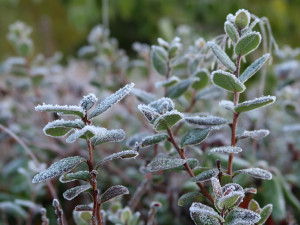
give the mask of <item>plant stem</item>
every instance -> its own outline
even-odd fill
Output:
[[[236,129],[238,121],[239,113],[234,112],[233,115],[233,122],[231,126],[232,133],[231,134],[231,144],[234,148],[236,145]],[[232,174],[232,172],[233,156],[234,156],[232,152],[229,156],[228,163],[228,173],[231,177]],[[234,73],[235,76],[238,77],[239,77],[240,63],[241,59],[241,55],[238,55],[237,59],[236,60],[236,70]],[[234,92],[234,106],[236,106],[239,102],[239,95],[241,95],[237,92]]]
[[[173,135],[172,131],[169,128],[167,131],[169,135],[169,140],[173,145],[179,154],[182,159],[186,159],[184,151],[184,149],[179,147],[176,142]],[[206,198],[207,197],[213,204],[214,202],[214,201],[213,197],[209,194],[201,183],[197,182],[197,186],[200,188]],[[191,177],[195,177],[194,173],[193,172],[188,164],[189,163],[185,163],[184,165],[187,171]]]

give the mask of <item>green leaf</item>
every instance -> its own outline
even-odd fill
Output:
[[[106,190],[100,197],[100,203],[102,204],[116,197],[121,195],[125,195],[129,194],[129,190],[125,187],[121,185],[115,185]]]
[[[226,21],[224,25],[224,29],[226,33],[232,41],[234,43],[236,43],[238,41],[239,37],[239,36],[238,32],[236,28],[231,22],[227,21]]]
[[[190,192],[186,193],[179,198],[178,201],[178,206],[184,206],[189,205],[194,202],[198,201],[198,200],[203,198],[203,196],[200,192],[196,191],[198,192]]]
[[[95,135],[100,135],[108,131],[104,128],[100,127],[96,127],[92,125],[88,125],[83,128],[84,129],[76,130],[75,131],[75,132],[69,136],[66,140],[69,143],[73,143],[79,138],[87,139],[91,138]]]
[[[171,98],[177,98],[179,97],[186,92],[190,85],[191,85],[192,81],[192,79],[188,78],[189,79],[185,79],[180,81],[176,84],[168,89],[168,91],[167,96]]]
[[[167,74],[168,68],[167,64],[168,58],[168,53],[163,47],[157,46],[152,46],[151,51],[151,56],[152,64],[156,71],[160,74],[165,76]]]
[[[73,169],[78,165],[86,160],[85,158],[78,156],[74,156],[72,157],[68,157],[60,160],[52,164],[49,168],[44,171],[40,172],[39,174],[35,175],[32,181],[33,183],[37,183],[42,181],[50,179],[63,174],[64,173],[68,172]]]
[[[240,75],[238,79],[243,83],[244,83],[256,73],[266,62],[270,56],[270,54],[269,53],[264,55],[255,61],[249,66],[245,69],[243,73]]]
[[[242,82],[240,82],[238,78],[234,75],[230,73],[222,71],[223,70],[217,70],[212,73],[212,78],[211,78],[214,85],[222,88],[228,91],[233,92],[244,92],[246,88]]]
[[[235,21],[234,21],[237,28],[241,30],[245,28],[249,25],[251,18],[250,14],[247,10],[241,9],[237,11],[235,15]]]
[[[271,104],[275,102],[276,98],[275,96],[261,96],[263,97],[256,98],[252,100],[247,101],[240,103],[236,106],[234,107],[234,111],[238,113],[249,111],[254,109],[258,108]]]
[[[236,55],[240,55],[245,56],[247,55],[256,49],[259,45],[261,41],[261,36],[259,32],[249,32],[249,33],[240,38],[236,45],[235,46],[234,50],[236,54]]]
[[[217,154],[220,153],[224,153],[229,154],[233,153],[236,154],[242,152],[242,149],[240,147],[226,146],[220,146],[222,147],[217,147],[210,149],[210,154],[217,153]]]
[[[219,220],[224,223],[224,219],[212,208],[203,204],[198,202],[194,202],[190,208],[189,207],[190,215],[196,225],[220,225]]]
[[[138,100],[145,104],[149,104],[151,102],[155,100],[155,96],[152,94],[143,90],[135,88],[133,88],[131,92],[135,95]]]
[[[88,119],[91,119],[101,114],[117,103],[130,93],[135,84],[133,83],[129,84],[128,84],[124,87],[118,90],[118,91],[111,95],[106,98],[102,101],[100,103],[91,113],[88,117]]]
[[[151,145],[154,145],[159,143],[169,138],[170,137],[166,134],[158,134],[150,136],[144,138],[141,143],[141,146],[144,147]]]
[[[225,220],[225,221],[224,225],[230,225],[247,224],[253,224],[257,223],[260,219],[260,215],[250,210],[246,209],[238,208],[236,208],[231,211],[230,211]]]
[[[92,137],[91,140],[92,145],[94,146],[105,143],[112,142],[120,142],[124,140],[125,138],[125,132],[121,129],[117,129],[113,130],[108,130],[94,134],[96,135]]]
[[[133,150],[125,150],[120,152],[114,153],[102,159],[96,167],[96,169],[103,164],[109,161],[116,159],[125,159],[134,158],[138,156],[140,154],[137,151]]]
[[[172,127],[183,118],[183,114],[177,111],[177,110],[173,110],[171,111],[166,113],[162,115],[157,118],[154,124],[154,129],[157,131],[166,130],[171,128]]]
[[[147,166],[147,170],[150,172],[156,172],[162,170],[166,170],[178,167],[186,163],[188,161],[183,159],[172,158],[168,157],[169,158],[157,158],[150,162]]]
[[[265,223],[271,214],[273,209],[273,208],[272,204],[267,204],[269,205],[264,206],[261,210],[260,214],[261,218],[258,222],[257,224],[260,225],[266,224]]]
[[[217,176],[219,172],[219,170],[217,169],[211,169],[207,170],[203,172],[202,172],[196,176],[192,178],[191,177],[191,181],[197,182],[201,182],[209,180],[212,178]]]
[[[193,88],[197,90],[199,90],[203,88],[209,84],[209,77],[210,79],[209,73],[207,69],[200,69],[198,70],[191,76],[196,77],[200,79],[199,81],[195,81],[192,85]]]
[[[193,116],[191,117],[185,117],[184,120],[189,123],[192,124],[194,124],[202,126],[216,126],[226,124],[229,122],[227,120],[221,117],[215,116]]]
[[[195,129],[193,129],[185,133],[181,140],[181,146],[191,145],[195,145],[199,144],[205,140],[206,139],[210,132],[210,128],[203,129],[197,128]]]
[[[45,112],[55,112],[59,115],[73,115],[78,116],[82,118],[83,118],[84,114],[84,113],[83,109],[79,106],[72,105],[70,106],[66,105],[62,106],[63,105],[58,105],[44,104],[43,102],[43,105],[37,105],[35,108],[36,111]]]
[[[90,176],[90,175],[89,171],[77,171],[79,172],[71,173],[64,174],[59,178],[60,182],[65,183],[66,183],[77,180],[81,180],[88,181]]]
[[[269,172],[265,170],[258,168],[251,168],[247,169],[244,169],[235,171],[234,174],[246,174],[251,176],[255,178],[266,180],[271,180],[272,178],[272,174]]]
[[[236,66],[235,65],[231,60],[229,57],[219,46],[212,42],[208,42],[207,44],[210,49],[211,49],[214,54],[222,64],[228,68],[232,72],[236,70]]]
[[[73,121],[66,121],[62,119],[61,120],[57,120],[50,122],[44,127],[43,131],[45,134],[45,135],[53,137],[60,137],[64,136],[70,132],[73,128],[77,128],[80,129],[84,127],[84,125],[83,121],[78,119]]]
[[[228,194],[223,196],[217,200],[217,204],[219,209],[223,209],[225,207],[227,209],[238,205],[244,197],[244,192],[240,191],[234,191]]]
[[[252,199],[251,200],[248,205],[248,209],[257,213],[260,213],[261,211],[261,209],[258,202],[256,200]]]
[[[77,186],[73,188],[69,189],[63,193],[63,197],[68,200],[71,200],[78,196],[79,194],[92,188],[93,187],[89,184],[87,185],[85,185]]]

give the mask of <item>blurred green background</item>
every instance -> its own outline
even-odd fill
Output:
[[[259,17],[265,16],[269,18],[274,34],[274,36],[280,46],[288,44],[293,47],[299,46],[300,34],[300,0],[294,0],[177,0],[107,0],[109,7],[109,25],[112,36],[118,38],[121,48],[126,49],[130,54],[132,42],[136,41],[150,43],[155,43],[158,36],[163,36],[167,39],[166,35],[173,34],[165,30],[171,27],[175,28],[182,24],[187,24],[193,28],[199,36],[210,38],[207,34],[212,35],[223,33],[223,22],[227,14],[236,12],[240,8],[248,9],[251,13],[255,14]],[[67,57],[75,54],[79,47],[83,45],[86,41],[87,34],[94,25],[102,22],[102,0],[0,0],[0,31],[2,39],[0,43],[0,60],[4,59],[8,56],[13,55],[13,50],[6,40],[9,25],[17,20],[21,20],[33,27],[33,37],[35,45],[35,51],[50,55],[56,51],[60,51]]]

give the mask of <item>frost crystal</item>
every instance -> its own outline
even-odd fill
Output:
[[[34,176],[33,180],[31,181],[34,183],[36,183],[53,178],[69,171],[76,167],[79,164],[86,160],[85,158],[78,156],[72,156],[74,157],[70,157],[62,159],[52,164],[49,168],[42,172]]]
[[[236,173],[242,173],[247,174],[255,178],[269,180],[273,179],[272,178],[272,174],[269,172],[265,170],[258,168],[251,168],[247,169],[237,170]]]
[[[149,136],[144,138],[141,143],[142,147],[143,147],[156,144],[165,140],[168,139],[169,136],[166,134],[157,134],[155,135]]]
[[[211,155],[213,153],[228,153],[228,154],[232,153],[236,154],[242,152],[242,149],[240,147],[224,146],[220,146],[222,147],[217,147],[210,150]]]
[[[90,138],[96,135],[100,136],[107,132],[108,131],[104,128],[100,127],[96,127],[92,125],[88,125],[83,128],[84,129],[78,130],[77,130],[66,139],[66,140],[68,143],[72,143],[76,141],[77,139],[82,137],[83,138],[88,137]]]
[[[79,194],[83,192],[92,188],[93,187],[89,184],[87,185],[85,185],[77,186],[73,188],[69,189],[63,193],[63,197],[68,200],[71,200],[78,196]]]
[[[35,107],[36,112],[37,111],[44,112],[56,112],[60,115],[65,115],[63,114],[70,115],[76,115],[80,117],[82,117],[84,116],[84,112],[82,108],[80,106],[70,105],[72,106],[64,105],[55,105],[47,104],[43,103],[43,105],[39,105]]]
[[[115,104],[119,102],[121,100],[127,95],[128,95],[135,84],[133,83],[129,84],[128,84],[124,87],[118,90],[118,91],[104,99],[92,112],[89,116],[89,119],[91,119],[99,115],[104,112]]]
[[[220,183],[218,179],[214,177],[212,177],[211,180],[212,185],[214,194],[215,194],[216,198],[218,198],[222,197],[222,191]]]
[[[185,117],[185,119],[188,123],[200,125],[209,126],[219,125],[226,124],[227,122],[227,120],[221,117],[213,116],[196,116],[192,117]]]
[[[87,111],[88,110],[94,105],[94,103],[98,101],[98,99],[93,93],[89,93],[88,95],[83,97],[83,98],[80,102],[79,104],[83,109]]]

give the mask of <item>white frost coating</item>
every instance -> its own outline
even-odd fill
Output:
[[[234,109],[234,103],[232,101],[226,100],[222,100],[219,102],[219,106],[228,110],[233,111]]]
[[[224,153],[228,154],[232,153],[236,154],[242,152],[242,149],[240,147],[226,146],[222,146],[220,147],[213,148],[210,150],[210,154],[217,153]]]
[[[180,80],[178,77],[173,76],[168,79],[164,81],[156,82],[155,84],[155,88],[158,88],[162,86],[166,86],[172,84],[178,83]]]
[[[230,183],[225,185],[222,188],[222,194],[225,195],[226,195],[234,191],[243,191],[242,185],[241,187],[239,184],[235,183]]]
[[[78,130],[78,129],[66,139],[66,142],[71,143],[75,142],[77,139],[84,135],[87,135],[92,134],[93,136],[98,135],[98,136],[103,135],[108,131],[104,128],[100,127],[96,127],[92,125],[87,125],[82,129]]]
[[[155,100],[155,96],[152,94],[143,90],[135,88],[134,88],[131,90],[132,94],[133,94],[141,101],[146,104],[148,104],[153,101]]]
[[[82,117],[84,116],[84,110],[79,106],[73,105],[67,106],[69,105],[54,105],[42,103],[44,104],[40,105],[39,105],[35,107],[36,112],[37,111],[44,112],[56,112],[60,115],[67,114],[76,115]]]
[[[91,141],[92,145],[96,145],[109,142],[119,142],[124,140],[125,138],[125,132],[121,129],[117,129],[113,130],[106,130],[105,132],[101,132],[97,134],[93,137],[92,136]]]
[[[174,109],[175,107],[174,103],[171,99],[167,97],[162,97],[164,98],[161,98],[155,101],[151,102],[148,106],[152,107],[152,108],[156,109],[156,112],[160,114],[160,113],[164,112],[161,110],[165,110],[170,111]]]
[[[157,144],[162,141],[163,141],[169,138],[170,137],[166,134],[155,134],[157,135],[148,136],[142,139],[141,144],[142,147],[145,147],[151,145]]]
[[[251,50],[252,51],[247,52],[247,54],[243,54],[243,56],[245,56],[256,50],[260,43],[262,38],[261,39],[261,34],[259,32],[253,31],[255,32],[250,32],[241,37],[237,43],[234,48],[235,53],[236,53],[236,49],[239,43],[249,36],[252,36],[254,34],[259,36],[259,42],[256,47]]]
[[[139,132],[141,133],[137,133],[127,139],[126,144],[127,147],[130,148],[134,147],[136,143],[140,143],[143,139],[144,138],[150,135],[152,135],[152,133],[144,132]]]
[[[42,172],[34,176],[33,180],[31,181],[34,183],[36,183],[53,178],[69,171],[76,167],[79,164],[86,160],[85,158],[78,156],[72,156],[74,157],[70,157],[62,159],[52,164],[49,168]]]
[[[214,42],[208,41],[210,42],[207,42],[208,47],[211,49],[214,54],[222,64],[232,71],[234,71],[236,70],[236,66],[235,65],[231,60],[227,54],[216,44]]]
[[[269,135],[269,130],[263,129],[259,129],[261,130],[246,131],[245,130],[241,136],[239,136],[239,139],[244,139],[249,137],[255,140],[259,140]]]
[[[69,121],[67,121],[63,119],[59,119],[61,120],[57,120],[49,122],[48,123],[43,129],[43,131],[46,136],[55,137],[63,137],[70,133],[73,130],[71,129],[63,135],[61,136],[53,136],[48,134],[47,131],[48,129],[60,127],[76,128],[80,128],[84,127],[84,123],[79,119],[77,119],[73,121],[67,120]]]
[[[191,179],[192,181],[197,182],[201,182],[210,180],[212,177],[216,177],[218,175],[219,171],[218,169],[210,169],[205,171],[204,171],[192,178]]]
[[[98,98],[94,95],[96,94],[90,93],[88,95],[84,96],[82,100],[80,101],[79,106],[80,106],[85,110],[89,110],[94,104],[94,103],[98,101]]]
[[[101,42],[104,39],[102,38],[108,37],[110,33],[109,29],[106,28],[101,25],[98,25],[94,27],[90,32],[88,38],[88,42],[91,44],[93,44]]]
[[[141,104],[137,106],[139,107],[138,108],[143,115],[144,115],[146,119],[150,122],[154,119],[156,119],[154,118],[159,116],[159,115],[154,108],[151,107],[147,105]]]
[[[272,178],[272,174],[268,171],[258,168],[250,168],[248,169],[244,169],[235,171],[235,173],[238,173],[247,174],[255,178],[267,180],[271,180]]]
[[[216,198],[221,198],[222,196],[222,189],[220,183],[218,179],[214,177],[212,177],[211,180],[213,191],[215,195]]]
[[[224,206],[229,207],[231,207],[235,205],[239,205],[243,200],[243,199],[245,196],[244,191],[233,191],[228,194],[223,196],[220,199],[219,198],[217,203],[219,208],[222,209],[223,209]]]
[[[128,84],[124,87],[118,90],[118,91],[104,99],[92,112],[89,116],[88,118],[91,119],[99,115],[117,103],[130,93],[135,84],[133,83],[129,84]]]
[[[129,194],[129,190],[124,186],[120,185],[117,185],[113,186],[108,189],[102,194],[100,198],[100,202],[103,203],[109,201],[111,199],[121,195]]]
[[[225,220],[229,220],[228,223],[228,224],[232,225],[249,224],[256,224],[261,218],[259,214],[247,209],[237,208],[236,208],[230,212],[227,217],[228,218],[230,218],[230,220],[228,219]]]
[[[236,17],[239,13],[243,12],[247,15],[248,19],[248,22],[245,28],[247,28],[249,25],[251,19],[251,15],[248,10],[243,9],[239,9],[236,13],[234,17],[235,19]]]
[[[219,224],[218,219],[222,222],[224,222],[224,219],[212,208],[203,204],[198,202],[194,202],[189,209],[191,218],[192,218],[196,225],[197,224]]]
[[[109,161],[117,159],[130,159],[128,158],[132,159],[135,158],[140,154],[137,151],[133,150],[125,150],[120,152],[114,153],[102,159],[97,166],[97,168],[101,165]]]
[[[155,159],[147,165],[147,168],[149,172],[156,172],[160,170],[165,170],[178,167],[186,163],[187,161],[188,160],[173,158],[157,158]]]
[[[219,73],[223,75],[228,77],[229,79],[233,79],[235,84],[241,87],[242,89],[242,90],[238,92],[244,92],[246,88],[244,84],[234,75],[228,72],[226,72],[222,70],[217,70],[212,73],[211,80],[214,85],[218,87],[220,87],[228,91],[233,92],[233,90],[229,90],[224,88],[225,87],[221,87],[218,83],[217,85],[214,81],[214,77],[216,73],[217,74]],[[233,86],[229,80],[227,80],[227,84],[229,84],[232,88]]]
[[[71,200],[78,196],[79,194],[83,192],[92,188],[93,187],[89,184],[87,185],[85,185],[77,186],[73,188],[69,189],[63,193],[63,197],[68,200]]]
[[[157,118],[153,126],[155,130],[159,128],[164,122],[165,124],[163,125],[167,125],[168,128],[170,128],[176,124],[178,122],[184,117],[184,115],[176,110],[172,110],[172,111],[167,112]],[[168,118],[175,117],[173,116],[177,117],[176,120],[177,121],[166,119]],[[180,117],[179,121],[178,118],[178,117]]]
[[[228,123],[228,121],[222,117],[214,116],[208,115],[210,116],[200,116],[186,117],[184,118],[188,123],[193,124],[199,125],[210,126],[220,125]]]
[[[235,17],[234,15],[230,13],[230,14],[227,15],[226,20],[232,23],[234,23]]]
[[[276,101],[276,97],[274,96],[270,96],[270,95],[268,96],[264,96],[250,100],[246,101],[243,102],[238,104],[234,109],[240,108],[241,107],[254,105],[258,105],[266,103],[268,103],[267,105],[274,103]],[[260,107],[264,107],[262,106],[257,106]]]
[[[300,131],[300,124],[293,124],[295,125],[290,125],[284,126],[283,131],[286,132],[295,132]]]

